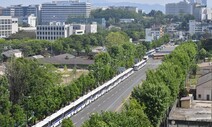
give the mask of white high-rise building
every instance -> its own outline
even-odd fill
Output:
[[[36,34],[36,38],[40,40],[53,40],[51,41],[61,38],[65,38],[73,34],[73,26],[69,24],[67,26],[65,23],[57,22],[50,22],[50,24],[48,25],[38,25],[37,28]]]
[[[36,27],[37,23],[37,18],[34,14],[30,14],[32,15],[28,16],[28,23],[30,27]]]
[[[0,38],[6,38],[10,36],[10,35],[15,33],[18,32],[18,19],[16,18],[12,18],[12,16],[0,16]]]
[[[170,3],[166,4],[166,8],[165,6],[166,10],[166,14],[174,15],[185,14],[192,14],[193,12],[193,7],[191,3],[185,0],[178,3]]]
[[[70,17],[75,17],[79,18],[80,17],[84,17],[88,18],[90,16],[91,8],[91,3],[85,2],[79,2],[79,0],[75,0],[77,1],[54,1],[51,3],[46,3],[42,4],[41,9],[41,23],[44,24],[48,24],[48,23],[53,21],[60,22],[66,22],[69,16]]]

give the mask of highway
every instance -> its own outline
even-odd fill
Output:
[[[83,123],[84,122],[89,119],[89,116],[94,113],[101,113],[101,111],[119,111],[123,105],[123,102],[127,99],[128,99],[134,87],[141,83],[146,77],[146,71],[149,69],[154,69],[158,67],[162,62],[161,60],[154,60],[150,58],[147,63],[143,68],[136,72],[124,81],[122,82],[113,89],[99,98],[95,101],[86,107],[81,111],[75,115],[71,117],[71,118],[73,122],[76,127],[80,127]],[[174,50],[173,46],[172,48],[169,47],[162,50],[167,51]]]

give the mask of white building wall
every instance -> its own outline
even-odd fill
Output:
[[[10,36],[10,35],[15,33],[18,32],[18,20],[17,18],[13,18],[10,16],[0,16],[0,38],[6,38]]]
[[[152,31],[151,33],[151,28],[146,28],[145,31],[145,41],[150,42],[154,39],[153,36]]]
[[[91,33],[97,33],[97,24],[98,23],[94,22],[91,24],[87,24],[85,30],[85,32],[86,34]]]
[[[18,33],[18,19],[16,18],[12,18],[12,34],[16,33],[17,31]]]
[[[186,1],[182,1],[178,3],[170,3],[166,4],[165,8],[166,12],[166,14],[176,15],[183,14],[191,14],[193,13],[193,9],[192,4]]]
[[[52,22],[54,23],[50,23],[50,25],[38,25],[37,28],[36,34],[36,38],[42,40],[55,40],[61,38],[65,38],[73,34],[72,32],[73,30],[73,26],[71,25],[66,25],[56,22]]]
[[[28,16],[28,22],[29,26],[34,27],[36,27],[37,22],[36,24],[37,21],[37,17],[33,15],[29,15],[31,16]]]

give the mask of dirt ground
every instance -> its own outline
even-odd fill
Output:
[[[77,79],[82,75],[84,75],[82,74],[86,75],[90,72],[87,70],[78,69],[75,71],[72,69],[58,69],[62,76],[62,83],[60,84],[68,84]]]

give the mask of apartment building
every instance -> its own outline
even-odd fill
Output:
[[[10,35],[15,33],[18,32],[18,19],[16,18],[12,18],[12,16],[0,16],[0,38],[6,38],[10,36]]]
[[[50,22],[50,24],[48,25],[38,25],[37,28],[36,34],[36,38],[40,40],[48,40],[52,41],[60,38],[65,38],[73,34],[73,26],[69,25],[71,24],[66,25],[65,23],[55,22]]]
[[[91,8],[91,3],[85,2],[79,2],[79,0],[74,0],[76,1],[54,1],[51,3],[46,3],[42,4],[41,9],[41,24],[48,24],[48,23],[53,21],[60,22],[66,22],[69,16],[70,17],[84,17],[88,18],[90,16]]]

